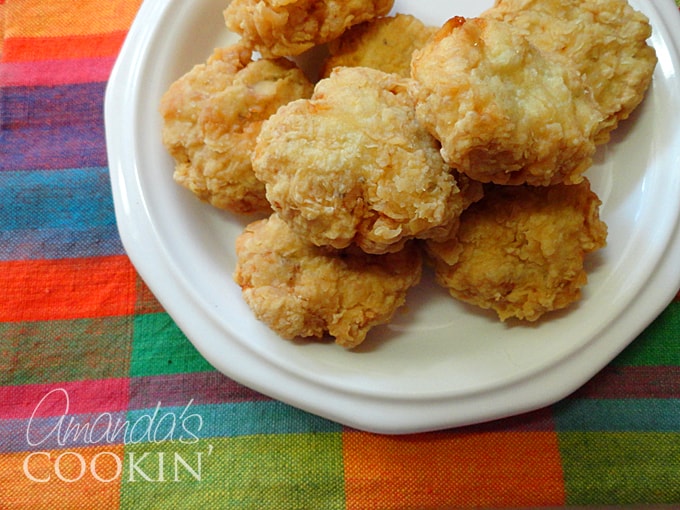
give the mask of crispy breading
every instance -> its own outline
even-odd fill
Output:
[[[548,58],[508,24],[491,19],[455,17],[449,20],[422,50],[415,51],[412,62],[413,94],[417,102],[417,117],[442,144],[442,155],[448,164],[478,181],[505,184],[549,185],[563,182],[578,183],[583,172],[591,166],[595,148],[594,137],[602,115],[577,72],[570,67]]]
[[[414,16],[405,14],[396,14],[395,16],[383,17],[370,22],[365,22],[350,29],[337,39],[328,43],[329,57],[323,62],[321,76],[328,77],[334,67],[346,66],[351,67],[368,67],[381,70],[385,72],[398,74],[405,77],[410,77],[410,64],[413,51],[422,48],[432,35],[436,32],[437,28],[427,26]]]
[[[539,48],[563,57],[581,73],[605,115],[597,137],[597,143],[607,143],[611,131],[639,105],[648,89],[657,60],[655,50],[647,42],[653,31],[646,16],[632,8],[626,0],[497,0],[495,6],[484,13],[483,17],[498,19],[510,23]]]
[[[243,40],[266,57],[296,56],[317,45],[328,42],[338,37],[346,30],[352,26],[387,14],[393,6],[393,0],[232,0],[224,12],[227,27],[242,36]]]
[[[376,254],[398,251],[411,238],[444,239],[450,235],[464,206],[464,200],[451,170],[442,160],[436,140],[416,121],[413,102],[407,91],[408,79],[363,67],[335,68],[330,77],[319,82],[311,99],[295,101],[283,107],[263,125],[253,157],[253,167],[258,178],[266,184],[267,197],[275,210],[299,234],[317,245],[342,249],[354,243],[366,252]]]
[[[238,213],[252,213],[270,210],[263,185],[253,174],[250,156],[262,123],[282,105],[292,100],[310,96],[314,87],[296,66],[287,59],[251,61],[251,50],[239,45],[217,48],[205,63],[198,65],[171,85],[161,100],[160,111],[163,118],[163,142],[176,162],[174,179],[204,200],[219,208]]]
[[[404,304],[408,290],[420,281],[422,267],[420,251],[412,244],[397,253],[382,255],[369,255],[359,250],[339,252],[314,246],[296,234],[274,213],[270,218],[251,223],[236,240],[237,264],[233,277],[242,290],[244,299],[257,317],[283,338],[333,336],[336,343],[346,348],[353,348],[362,343],[371,328],[389,321],[397,309]]]
[[[461,216],[459,229],[456,236],[444,243],[427,242],[427,251],[434,263],[437,281],[451,292],[454,297],[485,309],[494,309],[502,321],[512,317],[533,322],[546,313],[566,307],[581,298],[581,289],[587,282],[584,260],[586,255],[606,246],[607,227],[599,218],[600,199],[590,189],[589,183],[585,178],[580,184],[543,187],[489,185],[482,200],[470,206]]]

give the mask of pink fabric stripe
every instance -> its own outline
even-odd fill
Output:
[[[33,385],[0,387],[0,419],[28,419],[32,417],[39,418],[53,416],[124,411],[128,407],[129,379],[118,379],[95,380]]]
[[[269,398],[254,391],[244,387],[229,379],[218,372],[204,372],[188,373],[132,378],[130,385],[130,409],[141,409],[155,406],[160,399],[163,406],[173,406],[186,405],[188,401],[193,400],[194,405],[233,403],[270,400]]]
[[[98,58],[25,62],[0,62],[0,86],[46,86],[108,81],[116,57],[100,57]]]

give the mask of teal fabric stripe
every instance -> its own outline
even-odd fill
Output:
[[[0,172],[0,260],[20,260],[66,258],[79,258],[117,255],[125,253],[117,229],[107,167],[93,167],[61,170],[12,171]]]
[[[5,171],[0,173],[0,227],[5,231],[18,231],[31,229],[77,231],[116,225],[108,169],[104,167],[93,167],[61,170],[44,170],[20,172]]]
[[[191,444],[203,439],[251,436],[263,434],[275,435],[284,434],[335,433],[343,431],[340,425],[276,401],[247,402],[231,404],[215,404],[195,406],[189,400],[184,406],[168,407],[157,407],[130,411],[126,414],[105,412],[86,415],[70,415],[65,418],[58,416],[46,418],[35,418],[30,420],[31,435],[43,450],[71,447],[84,447],[90,445],[123,444],[139,444],[176,442],[184,444]],[[6,420],[8,443],[0,446],[0,452],[6,452],[30,450],[26,437],[29,420]]]
[[[218,437],[236,437],[263,434],[295,434],[341,432],[343,427],[336,423],[311,414],[277,401],[263,401],[226,404],[215,404],[196,406],[190,400],[184,406],[162,407],[162,402],[154,408],[129,411],[127,418],[130,424],[128,444],[147,443],[158,443],[164,441],[190,441]]]
[[[677,418],[677,410],[680,406],[680,399],[566,399],[555,406],[554,418],[557,431],[633,431],[680,432],[680,423]]]

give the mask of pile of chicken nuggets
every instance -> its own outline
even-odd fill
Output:
[[[640,104],[650,84],[656,61],[648,19],[623,0],[499,0],[476,18],[454,17],[440,27],[430,27],[410,14],[391,14],[394,0],[232,0],[224,11],[226,27],[240,36],[239,41],[214,53],[170,86],[161,101],[163,143],[175,160],[174,180],[214,206],[238,215],[259,214],[237,238],[234,278],[255,316],[284,338],[329,336],[346,349],[358,346],[373,327],[389,321],[421,279],[424,263],[432,266],[435,278],[454,298],[495,312],[501,320],[532,321],[577,302],[587,281],[584,257],[606,245],[607,226],[599,217],[600,202],[583,173],[591,167],[597,147],[609,141],[610,133]],[[298,64],[306,53],[324,49],[317,77],[310,78]]]

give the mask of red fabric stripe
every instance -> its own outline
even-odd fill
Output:
[[[125,411],[128,405],[129,378],[93,380],[34,385],[0,387],[0,419],[29,419],[33,414],[37,418],[52,416]]]
[[[613,366],[608,366],[599,373],[589,382],[572,395],[573,398],[622,399],[680,399],[680,366],[633,366],[629,367]]]

